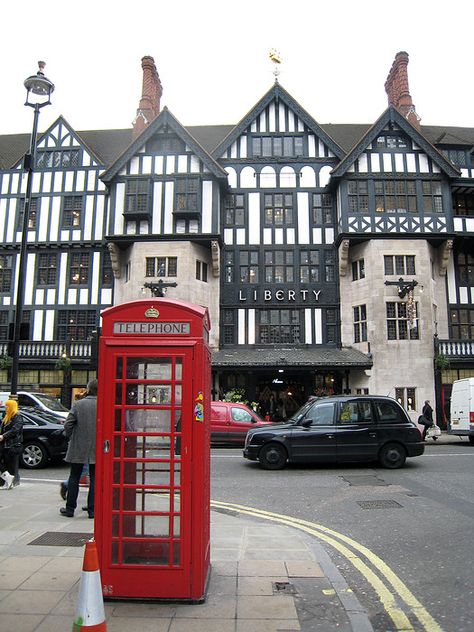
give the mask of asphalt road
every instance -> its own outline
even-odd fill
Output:
[[[474,628],[474,595],[472,539],[474,528],[474,500],[472,494],[474,479],[474,447],[464,441],[447,445],[428,443],[424,456],[408,460],[404,469],[392,471],[364,465],[338,466],[291,466],[276,472],[262,470],[258,465],[244,460],[239,449],[212,449],[211,496],[213,500],[236,503],[307,520],[332,529],[355,540],[383,560],[395,574],[414,594],[445,632],[472,632]],[[394,628],[371,586],[346,558],[323,543],[361,602],[368,609],[375,632],[391,632]],[[68,475],[65,465],[53,465],[44,470],[22,472],[22,476],[60,480]]]
[[[242,461],[237,451],[213,451],[212,498],[258,507],[315,522],[348,536],[367,547],[385,562],[408,587],[446,632],[473,632],[474,623],[472,532],[474,528],[474,500],[472,494],[474,478],[474,448],[465,442],[446,445],[428,443],[424,456],[408,460],[404,469],[394,471],[358,465],[343,468],[335,466],[295,466],[275,472],[261,470],[257,464]],[[369,611],[375,631],[387,632],[393,628],[374,593],[364,579],[347,560],[328,549],[351,587]]]

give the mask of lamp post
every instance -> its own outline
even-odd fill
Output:
[[[50,98],[55,86],[44,74],[45,62],[38,62],[39,69],[37,73],[27,78],[24,82],[27,93],[25,105],[34,108],[33,125],[28,153],[24,156],[24,169],[27,175],[24,210],[20,248],[19,254],[17,258],[18,273],[17,278],[17,288],[15,310],[15,317],[13,329],[11,379],[11,387],[10,396],[17,397],[21,330],[24,301],[24,290],[26,270],[27,242],[30,209],[32,196],[33,173],[35,165],[36,145],[39,113],[41,108],[51,103]],[[37,99],[31,101],[32,95],[36,95]]]
[[[151,290],[152,296],[157,297],[164,297],[168,287],[177,287],[177,282],[163,282],[161,279],[157,282],[146,282],[143,287]]]
[[[412,293],[414,289],[419,283],[415,280],[406,281],[401,277],[396,281],[385,281],[385,285],[398,286],[398,294],[401,299],[405,298],[411,291]]]

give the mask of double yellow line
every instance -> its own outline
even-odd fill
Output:
[[[217,501],[211,501],[211,508],[229,510],[293,527],[309,534],[325,542],[334,548],[350,562],[364,577],[373,588],[378,596],[385,610],[390,617],[397,632],[415,632],[407,615],[406,610],[417,618],[425,632],[443,632],[442,629],[408,588],[390,568],[386,563],[366,547],[348,537],[322,525],[291,517],[236,504]],[[400,601],[407,606],[403,609],[398,605]]]

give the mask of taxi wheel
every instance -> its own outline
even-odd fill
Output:
[[[400,468],[405,464],[406,458],[406,452],[404,448],[400,444],[390,443],[382,447],[380,451],[379,456],[379,460],[382,466],[389,469],[396,469]]]
[[[259,455],[259,461],[262,468],[269,470],[276,470],[284,468],[288,457],[286,450],[282,445],[275,443],[271,443],[261,448]]]

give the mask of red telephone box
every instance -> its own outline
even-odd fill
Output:
[[[210,433],[209,429],[211,365],[208,343],[210,324],[207,309],[188,303],[157,298],[126,303],[104,310],[100,344],[95,507],[95,537],[98,547],[103,593],[105,598],[165,599],[199,601],[204,600],[210,564]]]

